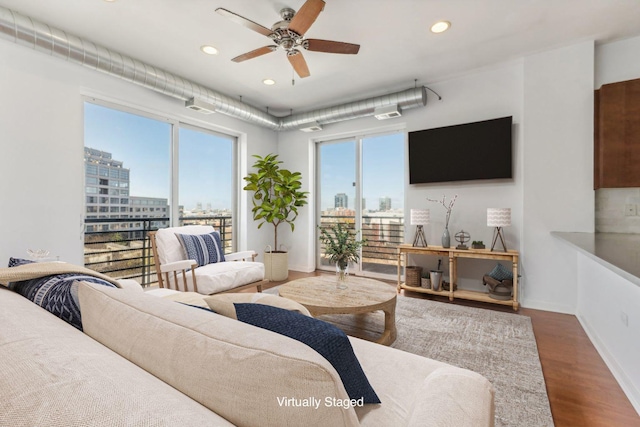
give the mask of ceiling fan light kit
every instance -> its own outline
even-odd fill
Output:
[[[374,113],[374,117],[379,120],[384,120],[399,117],[402,115],[400,106],[396,104],[393,105],[383,106],[375,108]]]
[[[232,61],[238,63],[282,49],[286,52],[287,59],[300,78],[310,77],[309,69],[301,50],[341,54],[358,54],[360,45],[328,40],[308,39],[303,36],[315,21],[324,8],[325,4],[324,0],[307,0],[297,13],[293,9],[286,7],[280,10],[282,20],[273,24],[270,29],[226,9],[218,8],[216,12],[232,21],[244,26],[269,38],[275,44],[262,47],[234,57]]]

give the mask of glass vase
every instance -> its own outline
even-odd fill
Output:
[[[341,264],[336,264],[336,289],[340,290],[347,289],[348,274],[348,264],[343,266],[339,265]]]

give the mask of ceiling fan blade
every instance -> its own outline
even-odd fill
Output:
[[[332,53],[343,54],[357,54],[361,45],[327,40],[315,39],[307,39],[308,45],[306,48],[307,50],[312,51]]]
[[[325,2],[322,0],[307,0],[298,11],[291,20],[288,29],[293,31],[300,35],[304,35],[306,32],[315,21],[320,13],[324,8]]]
[[[302,53],[296,50],[289,51],[287,54],[289,61],[300,78],[304,78],[310,76],[310,73],[306,61],[303,56]]]
[[[269,53],[274,52],[278,47],[274,45],[269,46],[265,46],[251,51],[238,56],[232,59],[233,62],[241,62]]]
[[[233,21],[250,29],[264,35],[268,37],[272,34],[271,30],[263,26],[234,13],[226,9],[222,8],[217,8],[216,11],[219,14],[228,18]]]

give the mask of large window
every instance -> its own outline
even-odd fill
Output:
[[[345,223],[354,230],[360,231],[359,238],[366,238],[367,244],[361,249],[361,262],[355,268],[357,274],[384,277],[396,273],[396,248],[404,239],[404,155],[405,137],[403,132],[390,134],[356,137],[345,140],[319,142],[317,149],[319,223],[324,226],[337,222]],[[323,255],[323,248],[319,246],[317,265],[320,269],[334,269]]]
[[[212,225],[221,232],[227,252],[234,250],[233,223],[236,184],[235,169],[235,138],[165,118],[92,101],[85,103],[85,153],[85,265],[115,277],[133,277],[144,283],[154,280],[150,273],[153,267],[148,240],[148,232],[171,225],[204,224]]]
[[[235,203],[235,192],[234,181],[235,171],[233,159],[235,146],[233,138],[196,128],[183,126],[179,129],[179,201],[181,216],[185,222],[212,223],[216,229],[220,231],[222,241],[228,253],[233,249],[232,226],[233,207]]]

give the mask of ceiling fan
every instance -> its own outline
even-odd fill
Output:
[[[232,59],[233,62],[242,62],[277,50],[281,48],[286,51],[287,58],[298,75],[302,78],[308,77],[310,73],[305,59],[302,54],[301,49],[319,52],[346,54],[357,54],[360,46],[356,44],[317,39],[308,39],[303,36],[315,21],[320,13],[324,8],[325,2],[321,0],[307,0],[302,6],[297,13],[292,8],[283,8],[280,12],[283,21],[276,22],[270,29],[223,8],[216,9],[217,13],[228,18],[233,21],[261,34],[271,39],[275,44],[266,46],[247,52]]]

